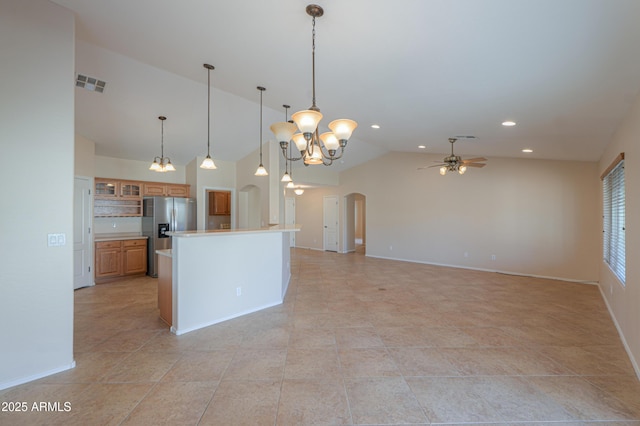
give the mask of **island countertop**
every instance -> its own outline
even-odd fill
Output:
[[[275,232],[296,232],[300,230],[300,225],[274,225],[274,226],[259,228],[242,228],[226,229],[204,230],[181,231],[173,232],[167,232],[167,235],[174,237],[185,237],[189,238],[196,237],[220,236],[224,235],[237,234],[266,233]]]

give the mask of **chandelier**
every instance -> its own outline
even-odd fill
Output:
[[[175,171],[176,169],[172,164],[169,157],[164,157],[164,146],[163,142],[164,126],[165,116],[160,116],[158,117],[161,121],[161,128],[162,126],[161,135],[161,156],[159,157],[156,156],[152,164],[149,168],[149,170],[160,172]]]
[[[329,166],[336,160],[342,157],[349,138],[357,125],[355,121],[348,119],[340,119],[330,122],[328,126],[331,131],[319,134],[318,125],[323,116],[316,104],[315,77],[315,23],[316,17],[321,17],[324,13],[323,8],[317,5],[311,4],[306,7],[306,13],[312,17],[312,106],[307,110],[298,111],[290,116],[295,123],[283,122],[275,123],[270,127],[280,144],[283,156],[289,161],[303,160],[305,165],[318,164]],[[299,156],[288,155],[287,151],[290,141],[294,142],[300,153]],[[300,133],[295,133],[298,129]]]

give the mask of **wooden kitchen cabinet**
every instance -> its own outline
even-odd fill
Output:
[[[147,240],[142,239],[140,240],[124,240],[123,243],[122,253],[123,263],[123,275],[142,274],[147,273]]]
[[[117,277],[122,275],[121,254],[121,241],[108,241],[104,242],[97,242],[95,249],[95,275],[96,281],[107,278]]]
[[[231,193],[228,191],[213,191],[209,193],[209,215],[231,215]]]
[[[127,181],[105,178],[96,178],[94,188],[94,217],[129,217],[142,216],[142,183],[134,181]]]
[[[147,239],[140,239],[101,241],[95,243],[95,275],[96,283],[104,282],[126,276],[141,274],[147,273]]]
[[[144,196],[159,196],[182,197],[189,197],[190,185],[186,184],[171,184],[151,182],[145,182],[143,192]]]

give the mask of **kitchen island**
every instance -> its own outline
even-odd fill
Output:
[[[243,315],[281,304],[286,293],[290,277],[290,256],[289,233],[300,230],[295,226],[275,226],[270,228],[171,232],[172,242],[172,251],[158,251],[159,255],[171,259],[171,268],[164,268],[159,271],[159,282],[166,282],[171,274],[171,320],[164,318],[171,326],[171,331],[179,335]]]

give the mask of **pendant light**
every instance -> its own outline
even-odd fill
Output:
[[[201,164],[200,168],[213,170],[217,168],[213,160],[210,155],[210,101],[210,94],[211,90],[210,77],[211,70],[215,69],[213,65],[207,64],[202,65],[207,69],[208,79],[208,96],[207,121],[208,125],[207,130],[207,155]]]
[[[260,134],[259,146],[260,150],[260,162],[258,167],[255,173],[256,176],[267,176],[268,172],[263,165],[262,160],[262,103],[263,93],[266,89],[264,87],[258,86],[257,88],[260,92],[260,130],[259,134]]]
[[[164,145],[163,141],[164,129],[164,122],[167,118],[164,116],[157,117],[161,120],[161,157],[155,157],[153,162],[149,169],[153,171],[160,172],[175,171],[176,169],[172,164],[169,157],[164,157]]]
[[[307,14],[312,17],[312,106],[307,110],[300,111],[291,115],[295,125],[287,122],[274,123],[270,128],[279,142],[284,157],[291,161],[303,160],[305,165],[318,164],[329,166],[336,160],[342,157],[349,138],[357,126],[355,121],[348,119],[333,120],[328,126],[331,131],[324,138],[318,134],[318,125],[323,116],[316,104],[315,77],[315,22],[317,17],[323,16],[324,12],[322,7],[311,3],[306,8]],[[292,139],[300,152],[300,157],[293,157],[287,154],[287,149]],[[300,132],[295,135],[296,129]]]
[[[285,174],[284,172],[282,179],[281,177],[281,182],[292,182],[292,179],[289,173],[289,171],[288,166],[290,161],[285,157]],[[285,108],[285,122],[289,122],[288,117],[288,108],[290,108],[290,106],[286,104],[282,106]],[[290,148],[289,146],[289,157],[290,155]]]

